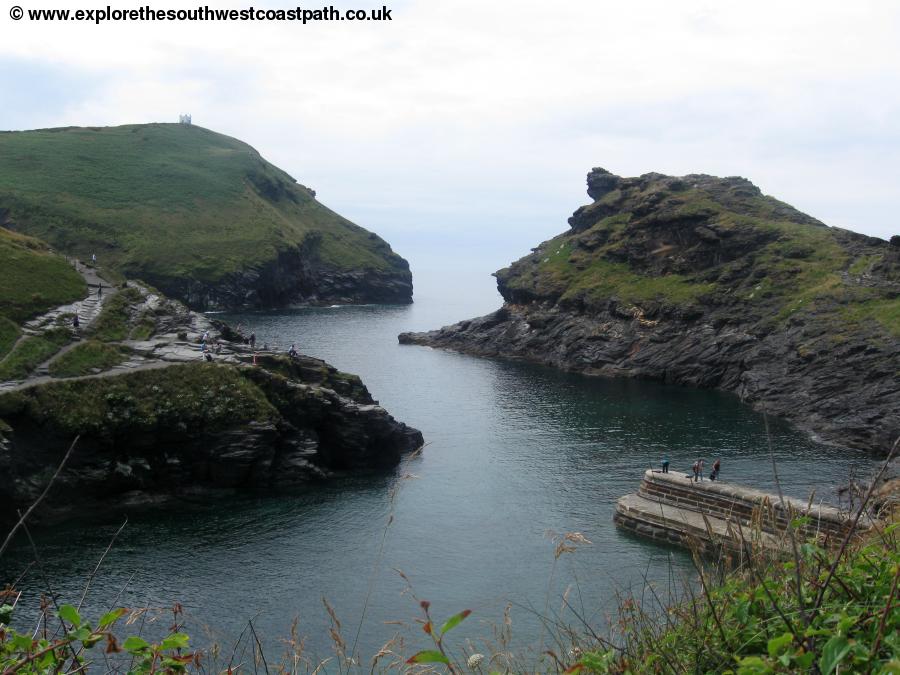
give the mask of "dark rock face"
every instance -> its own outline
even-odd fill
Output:
[[[832,349],[825,335],[816,335],[814,327],[794,326],[785,332],[758,334],[738,325],[717,326],[706,317],[694,319],[661,314],[653,321],[633,316],[630,309],[611,302],[606,311],[580,315],[556,306],[535,304],[507,306],[499,312],[426,333],[400,335],[400,342],[446,348],[482,356],[516,358],[592,375],[642,378],[683,385],[716,388],[735,393],[752,406],[786,418],[825,441],[886,453],[900,429],[900,380],[897,376],[900,352],[896,343],[882,350],[866,346],[863,339]]]
[[[246,489],[268,490],[293,489],[346,472],[387,470],[397,465],[404,454],[422,448],[422,433],[394,419],[373,400],[358,378],[340,373],[319,360],[304,357],[292,362],[271,356],[257,368],[242,367],[235,369],[260,390],[274,410],[268,418],[241,420],[213,427],[202,424],[145,424],[135,420],[132,428],[120,418],[111,428],[83,434],[72,457],[37,516],[48,521],[67,517],[73,512],[168,501],[188,495],[200,495],[214,491]],[[71,440],[71,435],[34,416],[27,396],[41,397],[40,392],[24,393],[18,400],[5,400],[4,418],[13,430],[0,435],[0,467],[5,477],[0,487],[0,521],[9,518],[39,495]],[[177,388],[170,392],[161,383],[160,400],[178,399]],[[104,379],[80,382],[86,387],[103,387]],[[175,365],[165,371],[196,367]]]
[[[900,433],[900,340],[867,312],[874,306],[888,308],[900,304],[895,248],[880,240],[828,227],[787,205],[764,196],[747,179],[703,176],[619,178],[595,168],[588,177],[590,195],[599,201],[577,210],[569,222],[572,229],[496,275],[505,304],[498,312],[430,332],[399,335],[400,343],[435,346],[483,356],[522,359],[592,375],[634,377],[732,392],[756,408],[783,417],[825,441],[885,454]],[[604,219],[626,217],[627,225],[604,226]],[[684,193],[700,189],[704,198],[690,203]],[[828,293],[817,290],[822,277],[830,280]],[[831,254],[847,258],[829,269]],[[571,256],[557,263],[552,256],[568,251]],[[830,247],[828,257],[820,252],[825,243]]]
[[[321,261],[316,253],[315,241],[302,246],[282,251],[271,261],[262,266],[231,275],[211,285],[192,279],[174,280],[169,276],[158,278],[144,272],[143,276],[167,295],[181,299],[193,309],[204,311],[217,309],[272,308],[303,304],[408,304],[412,302],[413,289],[412,276],[407,262],[397,256],[394,268],[385,270],[361,269],[346,271],[338,270]]]

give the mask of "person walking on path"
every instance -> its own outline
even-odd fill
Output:
[[[669,471],[669,466],[670,462],[668,457],[664,457],[661,464],[662,464],[662,472],[664,473],[668,473]]]
[[[74,316],[73,321],[73,326],[76,330],[80,328],[80,320],[78,315],[77,312]]]
[[[718,477],[720,470],[720,465],[721,459],[717,458],[713,465],[712,470],[710,476],[710,481],[715,481]]]
[[[249,342],[251,349],[255,349],[256,339],[255,332],[251,332],[250,336],[249,337]]]
[[[98,288],[97,295],[98,299],[102,297],[102,283],[98,283]]]

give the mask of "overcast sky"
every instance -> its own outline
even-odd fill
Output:
[[[744,1],[606,0],[388,0],[392,22],[295,24],[281,23],[44,23],[10,20],[6,6],[0,10],[0,129],[176,121],[180,112],[191,112],[195,123],[248,141],[266,157],[318,192],[320,201],[385,237],[417,266],[451,260],[486,274],[566,228],[566,218],[586,199],[584,181],[588,169],[599,165],[621,175],[704,173],[747,176],[764,190],[829,223],[886,238],[900,232],[897,219],[900,154],[900,4],[891,0]],[[25,7],[138,7],[144,2],[15,0]],[[195,7],[197,2],[151,0],[155,9]],[[215,7],[244,8],[247,3],[209,1]],[[297,3],[255,2],[256,7],[292,7]],[[338,7],[381,7],[361,0]]]

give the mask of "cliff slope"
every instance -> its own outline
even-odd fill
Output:
[[[676,178],[653,173],[626,179],[597,168],[588,175],[588,193],[594,202],[577,210],[569,220],[570,229],[495,275],[505,305],[493,314],[427,333],[400,335],[400,342],[443,347],[480,355],[521,358],[589,374],[638,377],[734,392],[753,406],[790,419],[825,440],[885,453],[900,431],[900,237],[885,241],[828,226],[763,193],[747,179],[692,175]]]
[[[197,308],[275,306],[298,302],[411,302],[412,284],[408,264],[379,237],[350,222],[316,201],[315,193],[263,159],[255,149],[237,140],[199,127],[175,124],[151,124],[101,128],[68,128],[0,133],[0,225],[37,236],[63,251],[87,260],[95,253],[101,264],[131,278],[144,280]]]

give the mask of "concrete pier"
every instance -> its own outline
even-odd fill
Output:
[[[613,521],[622,528],[657,540],[701,549],[709,553],[725,549],[733,551],[768,549],[776,552],[786,550],[791,545],[787,533],[791,522],[795,523],[794,531],[799,540],[815,538],[823,542],[841,540],[852,523],[847,514],[832,506],[811,504],[789,497],[784,498],[755,489],[730,483],[708,481],[694,482],[683,473],[646,470],[637,493],[626,495],[618,500]],[[860,526],[867,529],[870,525],[868,519],[860,519]]]

